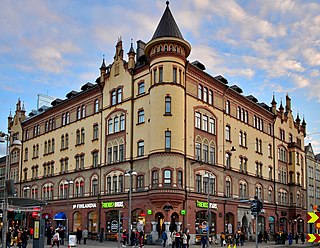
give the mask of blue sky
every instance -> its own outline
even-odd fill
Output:
[[[229,85],[236,84],[242,88],[244,95],[254,95],[260,102],[271,103],[273,93],[278,104],[283,103],[287,92],[291,98],[294,117],[299,113],[301,119],[305,117],[307,128],[306,144],[311,143],[316,154],[320,152],[320,2],[304,0],[257,0],[253,1],[203,0],[171,0],[169,6],[184,37],[191,45],[192,49],[189,61],[200,60],[206,67],[206,71],[213,76],[222,75],[229,80]],[[117,39],[122,36],[125,54],[129,51],[131,38],[136,46],[137,39],[149,42],[165,9],[165,0],[158,1],[144,0],[106,0],[102,1],[68,0],[43,1],[37,0],[19,1],[1,0],[0,5],[1,10],[0,21],[0,115],[0,130],[6,131],[9,112],[14,113],[16,103],[19,97],[24,103],[27,113],[37,108],[37,94],[48,95],[64,99],[66,94],[72,90],[80,90],[81,86],[87,82],[94,82],[99,75],[99,69],[104,54],[107,64],[112,63]],[[4,154],[5,146],[0,144],[0,155]]]

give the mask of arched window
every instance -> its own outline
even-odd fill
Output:
[[[99,191],[98,193],[98,178],[96,175],[92,177],[91,184],[91,190],[92,188],[91,192],[91,195],[98,195]]]
[[[225,186],[225,193],[226,197],[231,197],[232,191],[232,183],[230,177],[226,177]]]
[[[97,113],[99,112],[99,101],[97,98],[94,103],[94,112]]]
[[[164,187],[171,187],[172,179],[172,174],[171,170],[166,169],[165,171],[164,169],[163,176],[163,181]]]

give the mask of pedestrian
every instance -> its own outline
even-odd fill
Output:
[[[22,248],[22,233],[23,233],[21,229],[19,229],[17,235],[17,246],[20,248]]]
[[[288,239],[289,245],[292,245],[293,241],[292,233],[290,232],[288,235]]]
[[[11,228],[9,228],[8,232],[6,234],[6,248],[10,248],[11,244],[11,240],[12,236]]]
[[[34,229],[35,228],[31,227],[29,229],[29,236],[32,240],[33,239]]]
[[[82,232],[82,235],[84,244],[86,244],[86,241],[88,237],[88,231],[86,227],[85,227]]]
[[[46,233],[47,237],[47,245],[52,245],[52,237],[54,233],[53,227],[51,226],[50,225],[47,229]]]
[[[178,230],[175,234],[175,242],[176,248],[180,248],[180,241],[181,235],[180,230],[178,233]]]
[[[296,232],[295,237],[296,244],[298,244],[299,238],[299,234],[297,233]]]
[[[61,225],[58,229],[59,236],[60,240],[60,245],[64,245],[65,234],[65,230]]]
[[[126,229],[123,229],[123,231],[121,235],[122,247],[126,247],[127,239],[128,238],[127,235]]]
[[[142,248],[144,245],[144,233],[142,229],[139,233],[139,240],[140,248]]]
[[[82,235],[82,231],[81,228],[78,228],[76,233],[77,243],[77,244],[81,244]]]
[[[28,230],[25,228],[24,228],[21,235],[22,247],[22,248],[26,248],[28,243]]]
[[[55,233],[53,236],[52,246],[53,248],[56,244],[58,248],[59,248],[60,243],[60,239],[59,234],[57,229]]]
[[[189,248],[190,244],[190,237],[191,239],[189,232],[189,230],[186,231],[187,239],[187,248]]]
[[[305,237],[303,231],[300,236],[301,236],[301,241],[303,245],[305,241]]]
[[[225,236],[224,232],[222,232],[220,236],[220,238],[221,246],[225,246],[226,245]]]
[[[182,248],[187,248],[187,244],[188,242],[187,238],[187,234],[184,232],[182,235]]]
[[[134,229],[133,231],[132,229],[130,237],[130,245],[133,246],[135,245],[136,234]]]
[[[171,234],[172,248],[176,248],[176,244],[175,240],[176,230],[173,230],[173,232]]]
[[[263,237],[265,243],[267,243],[267,242],[269,239],[268,233],[265,229]]]
[[[168,238],[167,235],[166,231],[163,231],[161,237],[163,241],[163,247],[166,247],[166,243]]]
[[[201,238],[201,242],[202,248],[206,248],[208,243],[208,240],[207,235],[203,235]]]

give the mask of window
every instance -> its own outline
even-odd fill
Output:
[[[94,124],[93,127],[93,140],[99,139],[98,138],[99,133],[98,130],[98,124]]]
[[[247,183],[242,181],[239,183],[239,194],[240,198],[246,198],[247,196],[247,190],[248,192],[247,187]]]
[[[139,141],[138,144],[138,152],[137,156],[139,157],[144,156],[144,141]]]
[[[198,112],[196,112],[195,115],[195,127],[199,129],[201,129],[201,114]]]
[[[81,118],[81,107],[78,107],[77,110],[77,120],[80,120]]]
[[[225,110],[226,114],[228,114],[229,116],[230,112],[230,101],[228,100],[226,100],[225,105]]]
[[[145,84],[146,83],[142,82],[138,84],[138,92],[139,96],[140,94],[144,94],[145,92]]]
[[[96,151],[92,153],[92,163],[94,168],[98,167],[98,154],[100,154]]]
[[[173,68],[173,83],[177,83],[177,68]]]
[[[159,67],[159,83],[162,83],[163,81],[163,67]]]
[[[113,162],[118,162],[118,147],[116,144],[113,148]]]
[[[97,178],[93,178],[92,181],[92,192],[91,190],[92,195],[98,195],[98,179]]]
[[[145,122],[144,117],[144,110],[139,110],[138,113],[138,124],[144,123]]]
[[[196,175],[196,192],[201,193],[201,183],[202,179],[201,181],[201,175]]]
[[[231,154],[227,152],[225,155],[225,159],[226,163],[225,162],[226,169],[231,169]]]
[[[205,144],[203,146],[203,162],[207,163],[208,161],[208,146],[209,145]]]
[[[140,190],[144,188],[144,176],[142,175],[138,175],[137,178],[137,189],[139,190],[140,188]]]
[[[231,141],[231,127],[228,125],[226,125],[226,141]]]
[[[171,131],[165,131],[165,150],[170,150],[171,148]]]
[[[81,144],[84,144],[85,140],[85,131],[83,127],[81,130]]]
[[[86,106],[84,105],[83,104],[82,109],[81,117],[84,118],[86,117]]]
[[[216,160],[216,156],[215,153],[216,155],[216,150],[214,146],[211,145],[210,148],[210,161],[209,162],[214,165]]]
[[[108,121],[108,134],[112,134],[113,132],[113,121],[114,120],[110,119]]]
[[[111,164],[112,162],[112,147],[108,147],[107,152],[108,156],[107,154],[107,158],[108,164]]]
[[[79,128],[76,132],[76,144],[79,145],[80,143],[80,132]]]
[[[94,103],[94,113],[98,113],[99,111],[99,101],[97,98]]]
[[[202,100],[202,85],[199,84],[198,87],[198,99]]]
[[[271,158],[272,158],[272,145],[270,144],[268,144],[268,157]]]
[[[67,133],[65,136],[65,148],[68,148],[69,146],[69,136]]]
[[[83,179],[80,179],[76,181],[75,184],[76,188],[75,189],[75,193],[76,197],[80,197],[84,196],[84,183]]]
[[[121,103],[122,101],[122,88],[118,88],[117,91],[117,103]]]
[[[272,167],[270,166],[268,167],[269,175],[269,180],[272,180],[273,176],[272,178]]]
[[[125,115],[123,114],[121,115],[120,116],[120,131],[124,131],[125,129]]]
[[[165,99],[165,114],[171,114],[171,97],[170,96],[166,96]]]
[[[116,103],[116,92],[114,89],[111,93],[111,105],[115,105]]]
[[[119,120],[118,116],[115,116],[114,119],[114,130],[115,134],[117,132],[119,132]]]
[[[206,102],[208,101],[208,90],[205,86],[203,89],[203,101]]]
[[[124,161],[124,144],[120,144],[119,147],[119,160],[120,162]]]
[[[177,181],[178,187],[182,188],[183,184],[183,175],[182,171],[178,171],[177,177]]]
[[[209,133],[213,134],[217,133],[215,131],[216,128],[215,127],[215,119],[210,117],[209,122]]]
[[[226,180],[225,189],[225,193],[226,197],[231,197],[231,182],[230,178],[227,178]]]
[[[167,186],[171,186],[171,179],[172,181],[171,176],[171,170],[164,170],[164,175],[163,173],[164,180],[164,184],[165,188]]]
[[[208,103],[211,105],[213,105],[213,91],[211,90],[209,90]]]
[[[153,82],[156,83],[157,83],[157,71],[155,68],[153,71]]]
[[[203,116],[203,130],[207,132],[208,130],[208,116],[204,115]]]
[[[111,183],[111,178],[109,175],[107,178],[107,193],[110,194],[111,194],[112,190]]]
[[[196,158],[195,159],[199,161],[201,160],[201,143],[196,142],[195,147],[195,156]]]
[[[154,187],[158,187],[159,181],[159,176],[158,171],[154,170],[156,171],[152,171],[152,185],[153,189]]]

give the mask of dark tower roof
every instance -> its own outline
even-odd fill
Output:
[[[169,1],[166,2],[167,6],[164,13],[152,38],[152,40],[161,37],[175,37],[183,39],[183,37],[177,25],[171,12],[169,8]]]

